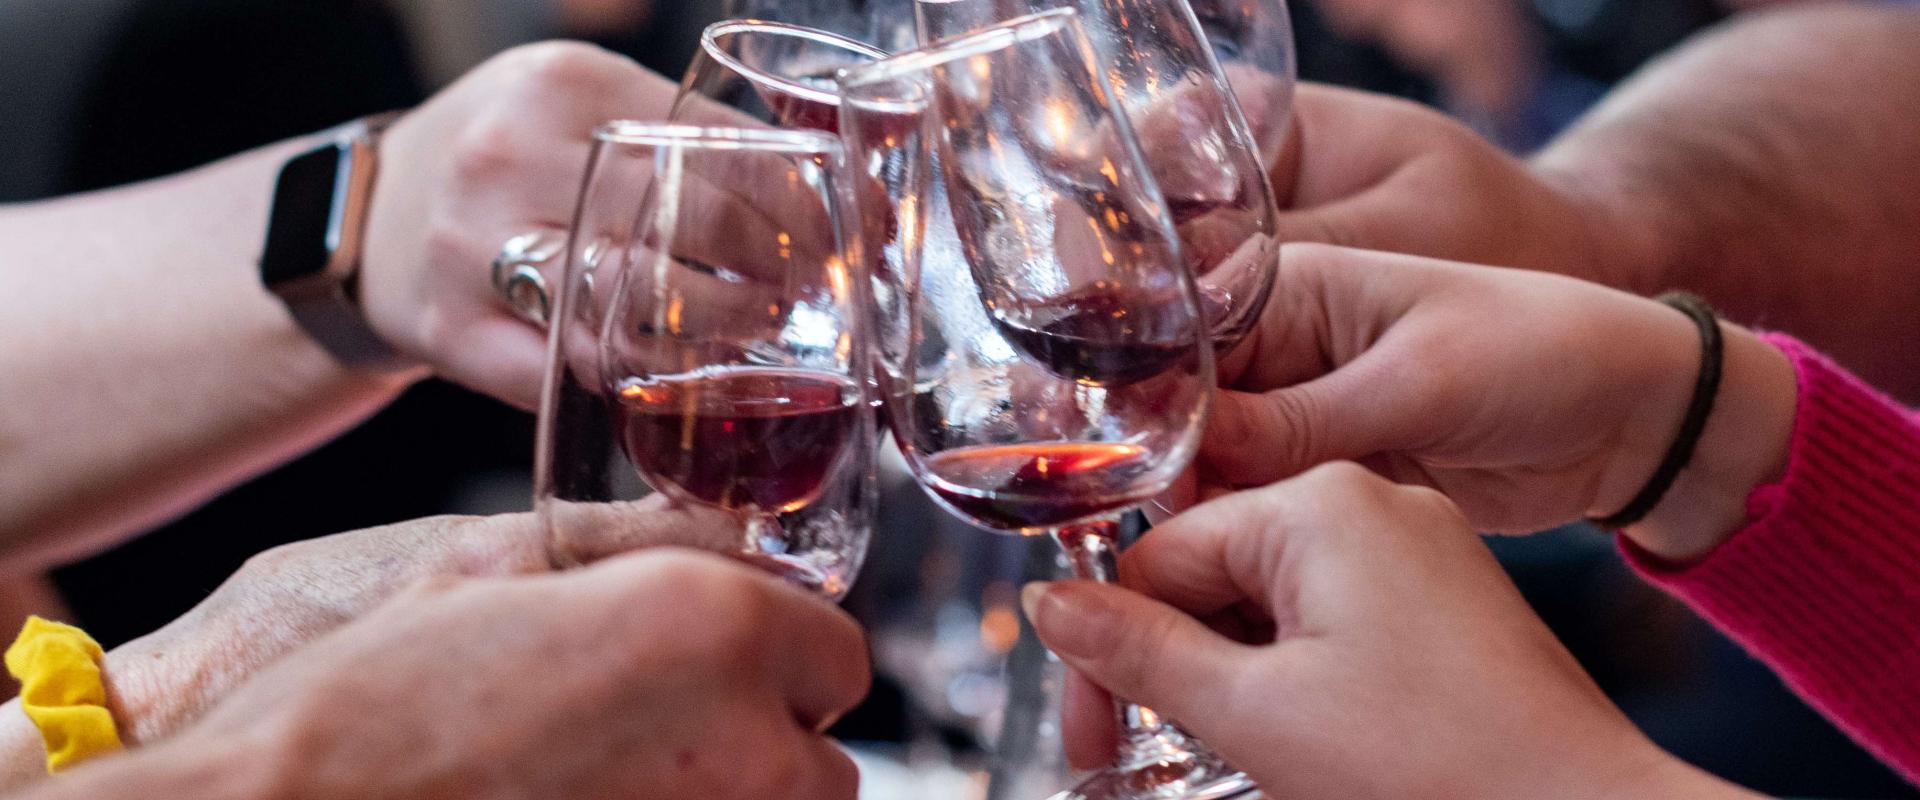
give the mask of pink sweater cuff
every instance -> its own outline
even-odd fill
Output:
[[[1794,339],[1768,334],[1764,339],[1787,354],[1798,374],[1800,392],[1787,471],[1781,482],[1756,489],[1749,498],[1749,525],[1703,560],[1685,565],[1668,564],[1621,539],[1622,550],[1644,577],[1683,600],[1780,674],[1793,690],[1911,782],[1920,783],[1920,419]]]

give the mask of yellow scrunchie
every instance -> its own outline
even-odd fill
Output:
[[[23,684],[20,696],[24,712],[42,733],[47,749],[47,768],[51,774],[96,756],[122,749],[114,720],[105,705],[105,690],[100,665],[105,653],[95,640],[78,628],[32,616],[5,655],[5,663],[10,673]]]

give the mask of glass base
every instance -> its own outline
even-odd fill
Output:
[[[1251,778],[1171,726],[1162,726],[1157,734],[1139,738],[1122,747],[1123,759],[1092,774],[1074,788],[1054,796],[1051,800],[1248,800],[1265,797]]]

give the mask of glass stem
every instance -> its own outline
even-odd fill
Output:
[[[1054,530],[1053,536],[1065,553],[1075,578],[1101,583],[1117,583],[1119,579],[1117,565],[1122,515],[1114,516]],[[1115,697],[1114,707],[1121,734],[1121,762],[1145,759],[1160,760],[1185,754],[1187,737],[1173,725],[1147,707]]]

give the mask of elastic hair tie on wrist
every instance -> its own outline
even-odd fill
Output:
[[[55,773],[102,754],[118,751],[123,747],[113,718],[106,705],[105,685],[100,667],[105,655],[98,643],[79,628],[30,616],[15,643],[6,651],[4,661],[10,673],[22,683],[20,698],[24,713],[41,732],[47,751],[47,772]]]
[[[1643,521],[1659,504],[1691,461],[1716,403],[1724,369],[1724,339],[1716,313],[1703,299],[1685,292],[1669,292],[1656,299],[1688,316],[1698,328],[1702,344],[1702,359],[1692,398],[1673,445],[1646,485],[1623,510],[1611,516],[1590,520],[1591,524],[1607,530],[1619,530]]]

